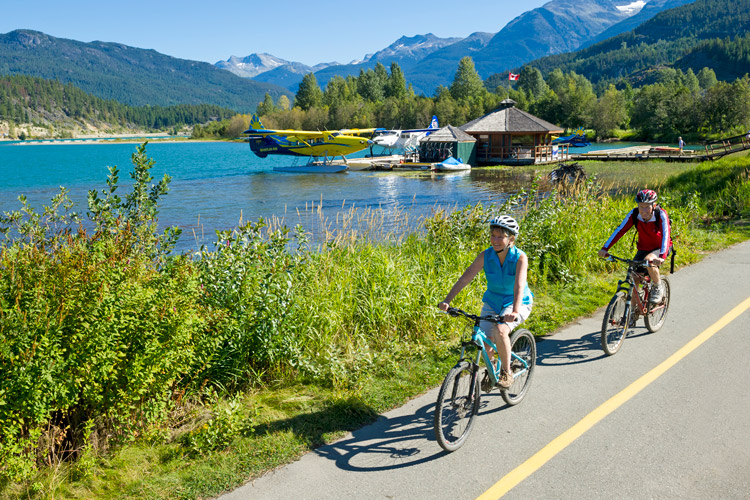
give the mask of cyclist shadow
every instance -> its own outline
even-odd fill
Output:
[[[553,337],[547,337],[537,340],[537,365],[557,366],[586,363],[596,361],[607,357],[601,347],[601,331],[595,331],[573,339],[560,339]],[[635,339],[652,334],[643,324],[628,330],[626,339]]]
[[[584,335],[578,338],[566,339],[551,337],[546,337],[537,341],[537,365],[555,366],[577,364],[592,362],[602,358],[606,356],[601,348],[600,337],[600,332],[596,331]]]
[[[414,413],[391,418],[382,415],[372,424],[352,432],[351,437],[317,448],[314,452],[323,457],[335,461],[337,467],[343,470],[357,472],[368,472],[400,469],[426,463],[446,455],[436,442],[433,428],[434,402],[420,408]]]

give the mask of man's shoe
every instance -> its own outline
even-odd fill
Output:
[[[501,387],[501,388],[506,389],[508,388],[512,385],[513,379],[512,375],[510,373],[503,369],[500,376],[498,383]]]
[[[649,297],[649,302],[653,304],[657,304],[662,300],[663,296],[663,286],[660,284],[652,284],[651,285]]]

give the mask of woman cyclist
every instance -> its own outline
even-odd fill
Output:
[[[605,243],[598,253],[603,259],[609,255],[608,250],[634,225],[638,233],[637,250],[633,260],[645,260],[650,264],[647,270],[652,283],[649,298],[650,303],[658,303],[663,298],[663,289],[660,278],[659,267],[668,256],[672,246],[670,221],[667,213],[663,208],[656,206],[657,194],[654,190],[645,189],[638,192],[635,198],[638,207],[627,214],[625,218]]]
[[[528,317],[532,309],[533,295],[527,283],[528,260],[526,254],[515,246],[515,240],[519,233],[519,226],[513,217],[502,215],[489,220],[490,238],[490,247],[479,253],[472,263],[453,286],[444,299],[437,307],[447,312],[450,303],[461,290],[483,269],[487,280],[487,289],[483,296],[481,316],[503,314],[504,323],[495,323],[486,321],[480,322],[480,328],[485,331],[498,348],[502,367],[499,385],[504,388],[510,387],[513,378],[510,372],[510,345],[509,334]]]

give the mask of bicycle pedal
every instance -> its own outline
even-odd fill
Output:
[[[488,372],[489,371],[485,370],[484,375],[481,381],[480,386],[482,391],[488,393],[494,388],[494,385],[493,385]]]

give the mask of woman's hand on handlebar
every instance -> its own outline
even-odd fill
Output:
[[[438,304],[438,308],[445,312],[447,312],[449,308],[450,307],[448,303],[444,301],[443,301]]]
[[[598,256],[601,258],[607,258],[609,255],[608,251],[604,249],[600,249],[598,252]]]
[[[517,312],[512,311],[509,313],[505,314],[503,318],[504,322],[508,323],[512,323],[516,321],[519,315]]]

